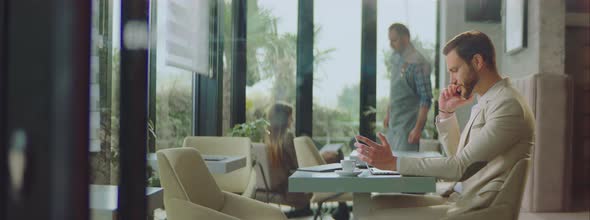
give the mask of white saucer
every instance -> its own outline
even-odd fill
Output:
[[[355,170],[352,172],[346,172],[342,170],[336,170],[335,173],[340,176],[345,177],[355,177],[359,175],[359,174],[363,172],[360,170]]]

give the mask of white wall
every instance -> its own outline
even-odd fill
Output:
[[[448,41],[458,34],[470,30],[477,30],[487,34],[495,45],[497,65],[502,74],[511,78],[519,78],[539,73],[564,74],[565,40],[565,2],[554,0],[528,0],[527,17],[527,47],[513,54],[508,54],[504,52],[504,28],[503,23],[505,22],[504,13],[502,13],[502,23],[489,23],[465,22],[465,0],[441,0],[441,36],[440,43],[441,53],[447,41]],[[441,56],[440,65],[440,80],[439,84],[441,88],[445,87],[448,83],[448,76],[444,56]],[[462,129],[469,118],[470,110],[471,106],[467,106],[457,110],[457,115]],[[507,0],[503,0],[503,7],[505,7]]]
[[[471,30],[478,30],[488,35],[494,43],[497,57],[504,57],[504,43],[502,33],[502,23],[465,22],[465,0],[441,0],[441,19],[440,17],[441,26],[440,53],[442,54],[442,50],[447,41],[451,40],[455,36],[463,32]],[[446,67],[444,56],[441,54],[440,67],[440,80],[439,85],[441,89],[447,86],[449,81],[449,76]],[[457,110],[457,117],[462,130],[469,118],[471,106],[469,105]],[[502,65],[503,59],[497,59],[497,63],[499,70]]]
[[[528,0],[528,18],[527,27],[528,42],[526,48],[514,54],[508,54],[498,57],[503,60],[504,65],[500,69],[505,74],[514,78],[540,73],[564,74],[565,40],[565,1],[545,0]]]

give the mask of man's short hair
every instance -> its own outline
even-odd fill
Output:
[[[393,30],[395,30],[398,35],[403,36],[408,36],[406,37],[410,38],[410,33],[407,27],[404,25],[400,23],[393,23],[389,28],[388,30],[391,32]]]
[[[470,62],[476,54],[480,54],[483,58],[484,62],[488,65],[491,70],[496,70],[495,49],[493,44],[489,37],[485,34],[479,31],[468,31],[460,34],[454,37],[454,38],[447,42],[443,50],[443,54],[446,55],[455,49],[459,57],[466,61],[466,62]]]

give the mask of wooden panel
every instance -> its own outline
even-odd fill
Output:
[[[580,128],[582,136],[583,137],[590,137],[590,116],[586,115],[583,115],[582,122],[578,123],[581,124]]]
[[[566,11],[569,12],[586,12],[586,13],[590,12],[590,1],[586,0],[566,0]]]
[[[573,123],[577,123],[580,124],[580,133],[582,137],[586,138],[590,138],[590,117],[589,115],[585,115],[584,114],[583,119],[580,123],[579,121]]]
[[[590,204],[590,163],[586,162],[590,160],[590,65],[587,60],[590,60],[590,28],[586,27],[567,27],[566,38],[566,47],[565,68],[566,74],[570,75],[574,82],[574,105],[573,126],[574,130],[572,144],[572,178],[573,195],[572,210],[585,210]]]
[[[582,101],[580,104],[581,112],[584,114],[590,114],[590,102],[588,101]],[[590,97],[590,91],[585,91],[583,96],[586,97]]]
[[[583,148],[583,154],[585,158],[590,158],[590,138],[586,138],[584,141]],[[590,188],[590,186],[587,184],[590,184],[590,172],[586,172],[582,174],[586,177],[584,182],[588,187],[586,188]],[[586,170],[590,170],[590,163],[589,163],[586,161],[582,161]]]

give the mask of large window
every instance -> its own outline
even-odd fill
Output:
[[[120,39],[120,1],[94,0],[92,6],[92,37],[91,60],[91,75],[90,94],[91,98],[90,109],[90,148],[91,154],[90,158],[92,170],[91,175],[91,183],[96,184],[116,184],[118,177],[119,121],[119,94]]]
[[[231,70],[232,43],[233,29],[232,31],[233,7],[232,0],[223,0],[223,18],[220,18],[221,22],[223,22],[223,65],[222,104],[221,114],[222,116],[222,131],[225,132],[230,129],[231,109],[232,87],[232,68]]]
[[[376,131],[383,131],[383,120],[385,116],[389,102],[390,90],[390,80],[391,76],[389,59],[392,53],[388,36],[388,27],[394,23],[401,23],[407,26],[411,35],[411,41],[414,46],[430,63],[432,68],[431,77],[431,84],[434,92],[435,79],[434,74],[434,65],[436,34],[436,7],[437,1],[431,0],[391,0],[389,1],[379,1],[377,17],[377,89],[377,116]],[[432,138],[435,134],[435,129],[432,118],[433,114],[434,100],[423,132],[422,138]],[[433,97],[436,98],[436,91]]]
[[[91,84],[90,134],[90,144],[92,168],[91,183],[96,184],[118,184],[119,144],[119,136],[120,54],[120,24],[121,4],[120,0],[93,0],[92,31]],[[150,71],[155,71],[154,77],[149,80],[155,82],[155,95],[149,102],[155,102],[155,120],[148,120],[148,138],[156,138],[155,149],[160,149],[174,147],[180,147],[184,138],[192,133],[192,87],[193,73],[166,65],[164,59],[164,55],[158,56],[158,51],[165,51],[166,27],[165,21],[166,11],[166,1],[151,0],[151,12],[155,22],[150,26],[150,30],[154,31],[155,42],[151,50],[154,56],[150,56],[150,62],[154,62]]]
[[[152,31],[156,31],[156,65],[155,69],[156,73],[156,95],[155,99],[156,105],[156,113],[155,122],[149,122],[155,126],[156,150],[175,147],[181,147],[185,137],[192,134],[193,107],[192,100],[193,88],[192,84],[193,76],[193,72],[167,65],[165,60],[166,42],[168,30],[166,20],[168,13],[167,7],[169,6],[168,1],[156,0],[155,7],[151,9],[151,16],[156,16],[156,26],[152,25]]]
[[[269,105],[276,101],[280,101],[295,105],[296,91],[295,87],[296,75],[297,16],[297,0],[282,1],[268,0],[248,0],[247,25],[247,71],[246,104],[246,120],[249,122],[265,117],[265,112]]]
[[[348,142],[355,132],[358,132],[359,123],[360,87],[361,24],[361,1],[320,0],[322,1],[314,1],[314,56],[313,105],[313,138],[323,144],[333,142]]]

